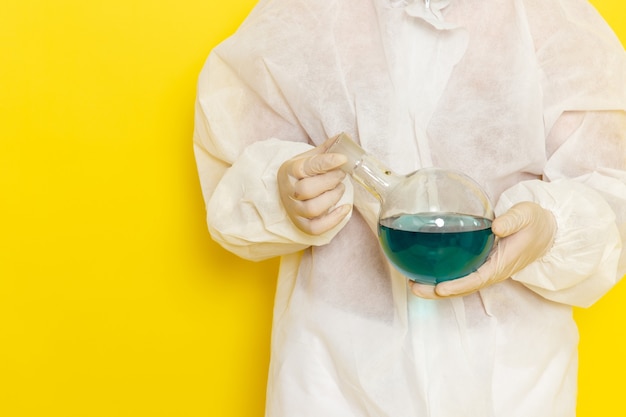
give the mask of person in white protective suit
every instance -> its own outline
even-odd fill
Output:
[[[268,417],[458,417],[575,416],[577,380],[577,333],[571,306],[590,306],[612,288],[626,272],[626,53],[613,32],[586,0],[261,0],[238,30],[212,51],[199,77],[194,144],[211,236],[227,250],[252,261],[281,256],[275,304],[266,411]],[[375,236],[378,202],[337,168],[346,160],[342,155],[325,152],[333,135],[347,131],[363,148],[397,173],[405,174],[430,165],[463,171],[483,186],[497,206],[493,229],[499,240],[488,261],[472,275],[434,287],[411,283],[387,263]]]

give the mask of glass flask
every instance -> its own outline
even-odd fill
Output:
[[[492,204],[483,189],[473,180],[459,171],[437,168],[423,168],[405,176],[394,173],[369,154],[344,133],[338,136],[327,152],[344,154],[348,160],[341,168],[381,202],[378,223],[378,236],[382,249],[391,264],[410,280],[425,284],[435,285],[440,282],[456,279],[475,271],[486,259],[494,243],[494,236],[490,228],[494,217]]]

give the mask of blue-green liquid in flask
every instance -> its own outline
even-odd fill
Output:
[[[381,245],[390,262],[401,272],[411,280],[421,283],[434,285],[440,282],[456,279],[474,272],[487,258],[494,242],[494,236],[491,230],[491,220],[485,218],[453,213],[422,213],[388,218],[381,220],[378,229]]]

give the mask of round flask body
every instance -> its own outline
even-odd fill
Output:
[[[400,181],[383,196],[378,227],[379,241],[384,252],[391,264],[409,279],[420,283],[434,285],[440,282],[456,279],[472,273],[485,262],[493,246],[494,236],[491,230],[493,211],[489,198],[478,184],[464,174],[454,171],[437,168],[428,168],[419,170]]]

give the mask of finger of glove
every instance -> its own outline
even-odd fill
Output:
[[[323,153],[327,152],[330,147],[335,143],[337,139],[341,134],[339,134],[327,139],[320,145],[315,148],[318,152],[319,153]]]
[[[426,299],[437,299],[442,298],[435,291],[435,286],[431,285],[423,284],[412,281],[408,281],[409,288],[414,295]]]
[[[298,227],[306,233],[313,235],[320,235],[334,228],[350,213],[351,205],[346,204],[338,207],[321,216],[311,219],[300,218]]]
[[[316,197],[339,186],[346,175],[343,171],[336,169],[322,174],[303,178],[295,182],[293,186],[293,198],[300,200],[308,200]]]
[[[323,153],[304,158],[301,158],[294,160],[291,166],[291,175],[297,179],[300,179],[326,173],[327,172],[338,168],[347,161],[344,155],[336,153]]]
[[[480,269],[464,277],[453,280],[440,283],[435,286],[433,291],[439,298],[455,296],[462,296],[470,294],[484,287],[490,283],[491,272],[481,271]]]
[[[342,182],[338,186],[315,197],[304,201],[298,200],[293,200],[293,206],[297,215],[304,218],[311,219],[327,214],[337,203],[341,198],[346,189]]]

